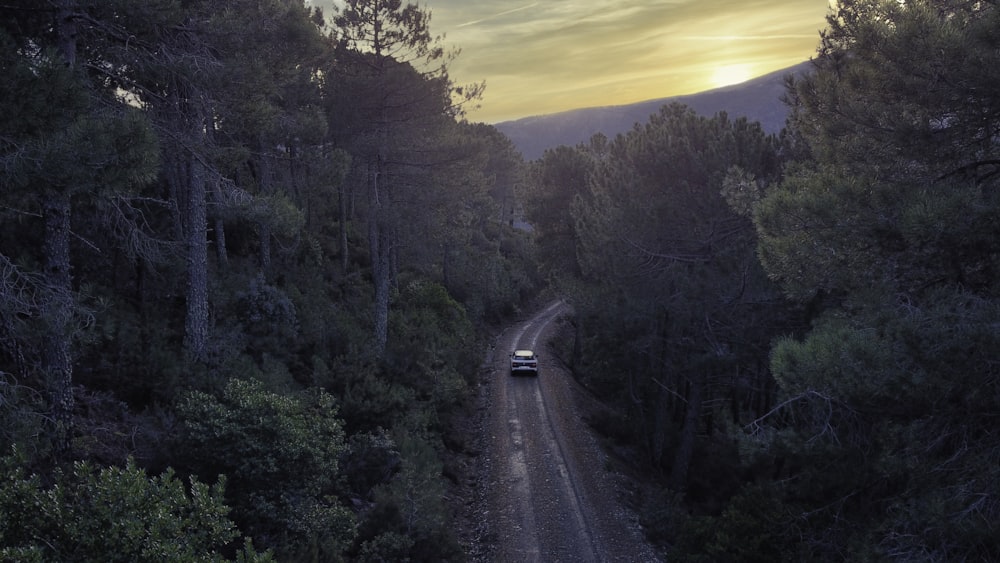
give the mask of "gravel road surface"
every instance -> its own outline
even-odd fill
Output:
[[[645,541],[635,515],[622,502],[627,488],[621,475],[614,472],[583,416],[596,402],[579,387],[548,345],[569,307],[561,302],[553,302],[529,319],[514,325],[501,335],[483,367],[479,401],[477,458],[470,479],[475,489],[475,500],[466,504],[463,535],[472,561],[551,562],[657,561],[661,560]],[[539,356],[539,376],[510,376],[508,356],[515,349],[533,349]]]

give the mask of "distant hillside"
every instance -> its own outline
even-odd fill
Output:
[[[599,132],[611,138],[630,129],[637,123],[644,123],[665,104],[675,102],[685,104],[700,114],[710,116],[724,110],[732,118],[744,116],[753,121],[759,121],[767,132],[778,133],[784,125],[788,110],[781,101],[784,91],[784,77],[790,74],[800,74],[808,70],[810,63],[806,62],[739,84],[695,94],[658,99],[628,105],[588,108],[497,123],[496,128],[508,136],[527,160],[539,159],[545,149],[563,145],[573,146],[586,141]]]

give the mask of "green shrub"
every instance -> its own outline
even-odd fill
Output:
[[[750,485],[734,497],[719,516],[703,516],[689,518],[681,527],[677,536],[677,542],[669,556],[672,561],[692,563],[723,561],[756,562],[769,562],[793,559],[798,548],[795,541],[788,536],[789,532],[785,508],[774,491],[766,487]]]
[[[452,371],[460,373],[469,371],[470,366],[478,366],[479,362],[475,329],[468,317],[465,308],[451,297],[442,285],[417,278],[400,289],[399,306],[391,313],[389,361],[393,371],[408,376],[409,384],[426,396],[431,396],[434,378],[425,375]]]
[[[372,432],[359,433],[351,435],[341,459],[341,464],[348,493],[356,502],[370,502],[374,500],[373,493],[376,487],[389,482],[398,470],[401,462],[398,448],[390,436],[382,428]]]
[[[325,559],[336,559],[353,536],[353,520],[350,512],[337,501],[339,491],[338,459],[344,447],[344,435],[332,396],[318,389],[296,395],[280,395],[266,391],[259,381],[230,380],[220,397],[196,391],[187,394],[177,408],[183,423],[177,445],[179,454],[191,470],[200,475],[224,474],[228,476],[227,497],[234,509],[234,520],[261,545],[274,548],[280,557],[295,559],[318,555]]]
[[[359,526],[357,559],[370,561],[383,560],[446,561],[463,559],[461,549],[449,528],[449,516],[444,502],[445,486],[442,475],[442,462],[430,438],[407,430],[398,429],[391,435],[398,449],[399,461],[397,470],[390,481],[376,486],[374,490],[375,502]]]
[[[281,356],[296,349],[299,332],[299,324],[296,307],[290,298],[280,288],[267,283],[262,273],[250,280],[248,289],[238,294],[235,311],[248,338],[248,351],[256,357],[264,353]]]
[[[0,561],[31,561],[128,562],[139,561],[182,562],[225,561],[221,554],[239,535],[235,525],[228,518],[229,509],[223,501],[225,479],[210,487],[192,478],[188,489],[170,469],[159,477],[149,477],[130,460],[126,467],[97,468],[85,462],[77,462],[68,472],[58,471],[48,480],[36,474],[28,476],[15,455],[1,459],[0,503]],[[248,543],[241,561],[271,561],[270,555],[257,555]]]
[[[352,434],[363,432],[376,432],[380,428],[394,426],[402,422],[408,412],[417,402],[416,394],[412,389],[397,382],[377,368],[364,365],[360,365],[353,370],[348,366],[341,367],[342,381],[342,388],[337,390],[342,400],[342,409],[345,420]]]
[[[410,561],[409,555],[414,543],[411,537],[398,533],[390,531],[381,534],[370,540],[364,542],[356,560],[362,563],[381,563],[387,561]]]

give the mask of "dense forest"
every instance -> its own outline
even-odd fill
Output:
[[[492,331],[547,291],[572,303],[574,338],[555,343],[581,383],[611,408],[590,422],[644,483],[640,514],[647,534],[673,561],[884,560],[980,561],[1000,559],[1000,194],[1000,6],[993,0],[841,0],[820,37],[810,73],[787,82],[790,119],[780,135],[767,135],[757,123],[671,104],[625,134],[552,149],[528,163],[496,128],[466,120],[484,85],[456,85],[447,74],[452,53],[432,31],[429,10],[397,0],[347,0],[335,14],[322,14],[301,0],[8,0],[0,5],[0,549],[3,561],[360,561],[465,559],[446,501],[448,448],[462,448],[452,421],[469,402]]]
[[[580,380],[615,406],[618,414],[591,422],[648,473],[656,485],[640,509],[648,535],[667,548],[670,561],[983,561],[1000,559],[1000,246],[1000,8],[996,1],[932,0],[841,0],[820,37],[810,73],[786,84],[791,117],[780,136],[766,136],[759,125],[725,115],[700,116],[680,105],[665,106],[647,122],[612,140],[597,136],[580,146],[551,149],[532,165],[533,186],[524,209],[536,230],[540,272],[574,304],[576,340],[562,345]]]
[[[0,440],[5,458],[0,494],[0,559],[21,561],[380,560],[462,558],[443,499],[449,419],[470,393],[491,325],[515,313],[541,287],[528,235],[510,227],[515,189],[526,171],[518,153],[493,127],[467,123],[462,113],[481,96],[482,85],[453,85],[446,70],[452,56],[431,33],[427,11],[395,1],[351,1],[337,14],[321,14],[299,1],[129,0],[20,0],[0,5],[0,272]]]

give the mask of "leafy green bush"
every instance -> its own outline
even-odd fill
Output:
[[[230,480],[226,495],[234,509],[234,518],[243,529],[263,545],[274,548],[279,556],[296,559],[317,554],[326,559],[336,559],[354,533],[351,513],[337,501],[339,490],[338,459],[344,447],[344,435],[332,396],[318,389],[296,395],[279,395],[266,391],[259,381],[229,380],[220,398],[198,391],[188,393],[177,408],[183,423],[177,446],[181,458],[199,475],[226,474]]]
[[[374,432],[383,427],[392,427],[403,420],[407,412],[417,401],[414,391],[396,381],[376,368],[368,365],[342,366],[340,386],[334,390],[342,399],[344,418],[352,434],[360,432]]]
[[[390,481],[399,468],[401,462],[398,448],[390,436],[382,428],[376,431],[359,433],[351,435],[341,459],[341,464],[348,493],[356,503],[372,502],[375,488]]]
[[[211,488],[192,477],[188,490],[170,469],[159,477],[149,477],[131,461],[123,468],[114,467],[99,469],[88,463],[78,462],[67,472],[57,471],[50,481],[35,474],[27,476],[17,455],[0,459],[0,561],[58,561],[130,562],[137,561],[182,562],[223,561],[222,551],[240,535],[228,517],[229,510],[223,499],[225,481],[222,477]],[[248,542],[240,558],[244,561],[272,561],[270,554],[257,555]]]
[[[249,339],[249,349],[253,355],[257,356],[265,352],[278,355],[286,354],[293,349],[299,332],[299,324],[296,307],[290,298],[279,288],[268,283],[262,273],[250,280],[248,289],[239,293],[235,305],[235,311]]]
[[[795,542],[788,537],[787,520],[784,507],[773,491],[768,488],[750,485],[735,496],[719,516],[705,516],[689,518],[680,529],[670,557],[671,561],[690,562],[738,561],[743,562],[769,562],[793,559],[798,560],[792,555],[796,552]]]
[[[398,449],[399,459],[398,469],[389,482],[378,485],[374,490],[375,504],[366,514],[359,527],[357,559],[367,561],[410,560],[419,561],[440,561],[463,560],[461,549],[449,528],[449,516],[444,501],[445,489],[442,473],[442,462],[429,437],[398,428],[391,436]]]
[[[419,371],[467,370],[469,365],[478,366],[478,351],[475,346],[476,337],[475,330],[463,306],[452,298],[442,285],[417,278],[400,289],[399,305],[391,317],[390,362],[397,371],[404,373]],[[419,389],[425,381],[415,377],[412,383]]]

